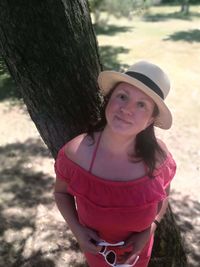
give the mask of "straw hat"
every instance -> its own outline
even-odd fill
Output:
[[[138,88],[147,95],[152,98],[152,99],[156,104],[159,110],[159,115],[155,119],[154,125],[163,129],[169,129],[172,124],[172,116],[170,111],[164,102],[165,99],[169,92],[170,88],[170,82],[168,77],[161,68],[154,64],[150,63],[146,61],[139,61],[131,66],[125,73],[121,73],[113,71],[104,71],[99,74],[98,79],[98,83],[101,90],[104,95],[108,94],[111,89],[119,82],[125,82]]]

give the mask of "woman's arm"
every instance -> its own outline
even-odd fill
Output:
[[[160,223],[167,210],[168,205],[169,201],[168,202],[168,197],[170,193],[170,185],[166,188],[165,192],[166,191],[167,198],[165,199],[161,202],[161,206],[158,208],[158,212],[155,218],[155,220],[159,223]],[[152,227],[156,229],[157,228],[157,224],[155,223],[153,223],[154,227]]]
[[[67,193],[67,183],[58,178],[56,178],[56,181],[54,191],[55,200],[58,208],[63,217],[69,226],[73,233],[78,231],[77,230],[79,229],[79,225],[78,218],[75,205],[74,197],[71,195]]]
[[[124,246],[122,247],[127,247],[132,246],[132,250],[129,255],[122,256],[121,261],[121,262],[125,262],[126,264],[130,264],[139,253],[140,255],[140,253],[148,241],[152,234],[154,234],[155,231],[157,227],[157,223],[153,222],[152,223],[149,228],[148,228],[141,232],[137,233],[133,233],[126,241]],[[163,200],[158,208],[158,212],[155,218],[155,219],[159,224],[162,219],[164,215],[166,212],[168,205],[168,198],[167,198]],[[166,190],[167,197],[169,195],[170,189],[170,185]]]
[[[67,183],[58,178],[56,178],[54,193],[56,203],[59,210],[65,220],[76,238],[78,241],[83,251],[91,252],[92,253],[96,253],[99,251],[99,247],[95,246],[93,242],[91,242],[91,240],[95,240],[97,242],[101,241],[96,232],[80,224],[79,221],[77,211],[76,209],[74,197],[67,192]]]

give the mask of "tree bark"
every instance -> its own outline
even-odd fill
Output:
[[[183,242],[181,237],[179,228],[178,228],[171,209],[170,204],[167,211],[167,212],[164,218],[156,231],[155,237],[155,241],[152,254],[152,257],[148,267],[187,267],[187,260],[185,252],[183,246]]]
[[[18,0],[14,1],[10,0],[0,0],[0,49],[3,57],[13,78],[20,90],[29,113],[41,136],[54,157],[55,157],[59,148],[68,140],[81,132],[84,132],[99,115],[100,105],[101,100],[98,91],[96,79],[101,68],[96,41],[92,25],[86,0]],[[181,242],[180,235],[172,215],[172,211],[169,211],[158,232],[152,259],[149,266],[169,267],[173,266],[178,267],[183,267],[187,266],[184,252]]]
[[[2,55],[5,60],[11,74],[20,89],[29,113],[44,141],[52,153],[54,157],[61,146],[67,140],[81,132],[85,131],[89,123],[98,116],[99,99],[96,80],[98,74],[100,70],[100,65],[96,41],[91,22],[87,2],[74,0],[68,1],[54,0],[34,1],[36,0],[6,1],[2,0],[0,4],[1,11],[0,22],[0,35],[2,50]]]

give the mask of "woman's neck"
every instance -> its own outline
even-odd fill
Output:
[[[136,137],[132,136],[121,135],[117,133],[112,131],[108,126],[106,126],[103,131],[101,135],[101,146],[102,148],[107,150],[108,153],[114,156],[118,156],[126,154],[131,152],[132,153],[133,153],[135,145],[135,138]]]

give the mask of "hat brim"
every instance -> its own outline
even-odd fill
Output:
[[[121,73],[113,71],[104,71],[99,74],[98,79],[98,83],[101,90],[104,95],[108,94],[111,89],[113,89],[116,84],[121,82],[125,82],[132,85],[136,87],[146,94],[147,95],[155,102],[159,110],[159,115],[155,118],[154,125],[160,128],[164,129],[168,129],[171,127],[172,123],[172,116],[170,111],[160,96],[157,95],[154,91],[144,84],[138,80],[124,73]]]

